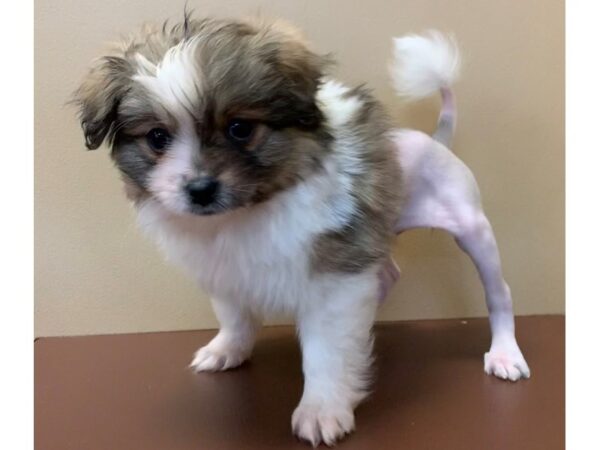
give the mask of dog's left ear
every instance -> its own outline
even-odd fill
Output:
[[[282,52],[279,59],[279,68],[287,77],[290,81],[291,90],[301,104],[305,103],[310,105],[314,105],[316,94],[321,83],[325,70],[331,62],[329,58],[318,54],[312,51],[296,42],[289,42],[281,44],[286,47],[286,51]]]
[[[299,30],[286,22],[279,20],[272,24],[271,28],[280,41],[281,49],[279,62],[281,65],[281,69],[310,91],[314,89],[315,93],[325,72],[333,63],[333,59],[328,55],[322,55],[317,53]]]
[[[90,70],[80,86],[74,94],[73,103],[79,107],[79,116],[84,134],[87,148],[91,150],[96,149],[106,140],[110,143],[114,137],[115,125],[119,103],[130,87],[131,83],[132,68],[130,63],[125,58],[114,56],[108,56],[98,60]]]
[[[274,64],[279,71],[287,80],[286,86],[288,90],[288,95],[295,99],[293,103],[296,113],[303,117],[302,121],[314,122],[319,120],[320,113],[316,104],[316,94],[326,70],[333,64],[333,59],[328,55],[321,55],[314,51],[299,30],[285,21],[278,20],[267,25],[264,34],[259,34],[265,49],[266,59]],[[275,50],[274,54],[270,53]]]

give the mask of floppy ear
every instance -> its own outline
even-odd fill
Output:
[[[119,103],[131,86],[132,66],[126,59],[114,56],[100,58],[91,69],[74,95],[73,103],[79,107],[79,116],[84,134],[87,148],[91,150],[96,149],[106,140],[110,143],[114,137],[115,125]]]
[[[298,29],[283,21],[278,20],[262,25],[258,23],[259,31],[255,37],[262,51],[262,56],[267,63],[271,65],[283,76],[285,97],[282,110],[285,115],[294,116],[301,127],[312,128],[317,127],[323,118],[316,101],[316,95],[325,71],[334,62],[329,55],[321,55],[312,50],[310,45],[304,38]],[[276,102],[271,104],[271,109],[275,109]]]
[[[333,62],[332,58],[328,55],[321,55],[312,50],[310,44],[305,39],[300,30],[285,21],[277,20],[268,26],[269,32],[274,36],[279,47],[277,58],[276,58],[279,69],[292,81],[292,85],[307,93],[312,94],[316,93],[319,84],[324,72]]]

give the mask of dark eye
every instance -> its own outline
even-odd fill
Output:
[[[149,145],[154,151],[160,152],[170,143],[171,138],[167,130],[160,128],[154,128],[147,133],[146,138]]]
[[[301,126],[304,127],[310,128],[315,126],[317,122],[317,118],[310,116],[306,116],[308,117],[303,117],[299,119],[298,120]]]
[[[227,127],[227,133],[230,138],[235,141],[242,143],[248,142],[252,137],[255,127],[255,123],[245,120],[235,119],[230,122]]]

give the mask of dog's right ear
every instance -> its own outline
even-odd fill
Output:
[[[84,134],[87,148],[91,150],[96,149],[106,140],[110,143],[114,137],[117,114],[120,101],[130,88],[131,84],[132,68],[130,62],[123,58],[114,56],[99,58],[90,70],[80,86],[74,94],[73,102],[79,109],[79,116]]]

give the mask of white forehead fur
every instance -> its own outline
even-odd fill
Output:
[[[190,111],[199,108],[201,71],[197,63],[198,39],[193,37],[170,48],[158,64],[154,64],[138,52],[136,59],[138,66],[137,74],[133,76],[134,80],[142,84],[177,120],[177,132],[172,135],[172,141],[167,152],[153,171],[149,174],[148,189],[161,204],[174,213],[185,213],[189,207],[188,200],[183,190],[185,183],[198,174],[197,163],[200,153],[200,143]]]
[[[201,70],[197,63],[198,38],[193,38],[181,42],[169,49],[158,64],[154,64],[140,54],[136,54],[136,60],[138,64],[138,73],[132,77],[157,97],[163,106],[178,118],[187,115],[187,111],[197,107],[194,103],[199,101]]]

